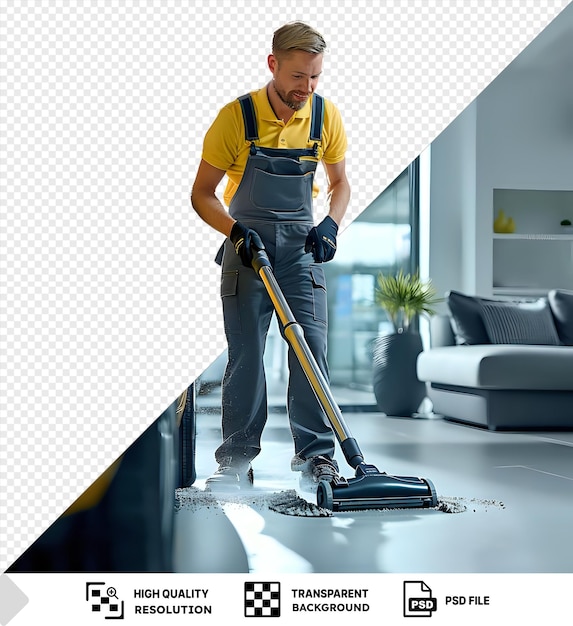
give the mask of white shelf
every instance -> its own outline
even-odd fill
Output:
[[[541,288],[537,289],[528,288],[508,287],[493,287],[493,295],[500,296],[520,296],[527,298],[531,297],[534,298],[546,296],[550,288],[544,289]]]
[[[499,296],[533,298],[544,296],[552,288],[573,289],[573,233],[569,228],[560,226],[560,222],[565,219],[573,220],[573,190],[493,189],[492,223],[502,209],[506,216],[514,220],[517,233],[492,233],[493,254],[492,261],[492,293]]]
[[[569,234],[530,234],[514,233],[510,234],[494,233],[492,238],[499,240],[521,240],[544,241],[544,240],[551,241],[573,241],[573,233]]]

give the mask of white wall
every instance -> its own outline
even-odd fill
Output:
[[[476,121],[476,106],[473,102],[432,143],[430,151],[430,221],[429,276],[440,295],[452,289],[473,291],[475,286],[475,264],[476,256],[475,223]]]
[[[509,66],[431,145],[430,243],[430,274],[439,291],[454,289],[491,296],[492,255],[493,188],[551,189],[573,190],[573,82],[570,78],[548,72],[532,73],[526,70],[515,69]]]
[[[476,235],[481,260],[477,268],[476,284],[478,292],[488,292],[491,288],[492,264],[492,222],[494,218],[493,188],[573,190],[573,80],[547,73],[533,75],[528,71],[503,73],[478,99],[477,110],[476,204],[478,217]]]

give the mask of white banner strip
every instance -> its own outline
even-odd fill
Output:
[[[80,624],[94,626],[113,623],[122,624],[210,624],[247,622],[252,618],[277,619],[276,623],[316,624],[318,620],[342,626],[354,621],[364,624],[407,624],[409,619],[431,618],[431,624],[447,625],[497,623],[504,619],[514,623],[532,623],[565,624],[571,618],[568,601],[573,575],[541,574],[324,574],[267,576],[204,574],[167,575],[117,574],[48,575],[28,574],[10,575],[11,580],[30,600],[10,622],[10,626],[35,626],[39,624]]]

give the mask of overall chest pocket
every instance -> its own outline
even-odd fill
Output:
[[[262,209],[281,211],[298,211],[312,204],[313,171],[302,175],[291,174],[276,174],[258,169],[254,169],[250,197],[253,206]]]

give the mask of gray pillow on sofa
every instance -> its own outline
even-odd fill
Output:
[[[569,291],[557,289],[549,292],[548,297],[549,304],[552,312],[557,332],[563,344],[573,346],[573,291]]]
[[[487,344],[491,343],[482,318],[481,303],[493,301],[475,296],[470,296],[454,290],[450,290],[446,295],[446,302],[451,314],[453,328],[457,345]]]
[[[506,302],[481,302],[483,321],[491,343],[498,344],[556,345],[560,345],[560,339],[556,330],[551,311],[546,300],[542,299],[535,302],[512,303]]]

